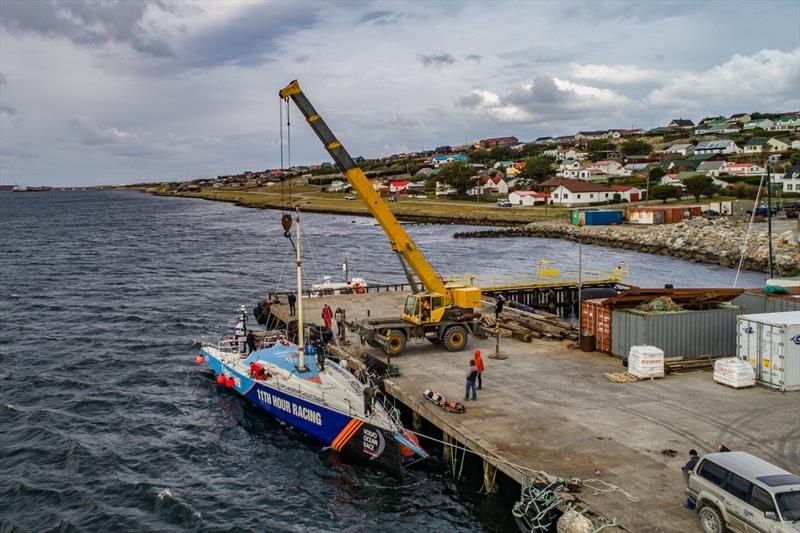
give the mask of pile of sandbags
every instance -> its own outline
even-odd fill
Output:
[[[735,388],[749,387],[755,385],[755,374],[751,365],[745,361],[735,358],[726,358],[717,360],[714,365],[713,379],[717,382]]]
[[[639,345],[630,347],[628,358],[628,373],[640,379],[656,378],[664,376],[664,354],[662,350],[653,346]]]

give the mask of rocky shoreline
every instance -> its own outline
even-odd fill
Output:
[[[738,267],[742,248],[747,230],[747,223],[726,218],[712,219],[697,218],[674,224],[643,226],[580,226],[554,222],[534,222],[522,227],[515,227],[495,230],[455,233],[454,238],[518,237],[538,237],[562,239],[598,245],[671,256],[690,261],[713,264],[734,268]],[[774,271],[781,276],[800,276],[800,245],[797,234],[791,230],[778,234],[773,234]],[[768,239],[765,231],[752,230],[748,241],[742,268],[762,272],[768,272]]]

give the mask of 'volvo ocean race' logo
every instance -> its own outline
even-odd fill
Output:
[[[743,332],[749,335],[753,334],[755,331],[753,327],[749,326],[745,328],[744,327]]]
[[[362,448],[365,454],[370,455],[370,461],[380,456],[383,452],[385,448],[385,443],[383,435],[378,431],[365,427],[362,431],[362,435],[363,443]]]
[[[791,339],[794,344],[799,345],[800,345],[800,335],[797,335],[791,338]]]

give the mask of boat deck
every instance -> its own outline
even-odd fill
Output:
[[[611,383],[603,373],[625,371],[618,359],[601,353],[583,353],[567,348],[566,343],[538,340],[529,344],[502,338],[501,350],[509,359],[495,360],[486,357],[494,351],[494,339],[470,339],[470,350],[451,354],[424,341],[410,343],[405,354],[391,358],[403,374],[387,384],[396,398],[452,437],[479,452],[498,458],[494,466],[519,482],[525,474],[513,464],[567,478],[598,479],[614,484],[640,500],[632,503],[620,492],[597,494],[585,488],[579,498],[605,517],[616,517],[627,530],[656,532],[701,531],[695,513],[682,507],[685,500],[681,466],[686,462],[688,449],[695,448],[702,453],[712,451],[717,442],[752,453],[794,472],[800,462],[800,393],[780,393],[759,387],[736,390],[714,383],[709,372],[697,372],[632,383]],[[436,388],[450,400],[462,400],[468,361],[477,347],[483,351],[486,370],[477,402],[464,402],[468,410],[464,415],[444,413],[421,396],[426,388]],[[405,294],[384,293],[380,294],[335,296],[325,298],[332,308],[345,307],[349,318],[362,318],[369,308],[373,317],[395,314]],[[306,300],[310,318],[319,323],[322,301]],[[352,353],[362,350],[385,360],[385,355],[356,341],[345,350]]]

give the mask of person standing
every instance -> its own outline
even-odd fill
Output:
[[[475,360],[471,359],[469,362],[469,369],[466,376],[466,384],[465,401],[469,401],[469,397],[470,389],[472,392],[472,400],[475,401],[476,399],[476,382],[478,374],[478,370],[475,364]]]
[[[336,323],[337,327],[337,335],[340,342],[344,341],[345,330],[344,319],[344,313],[342,309],[337,307],[337,308],[334,314],[334,319]]]
[[[480,350],[475,350],[474,356],[475,365],[478,371],[477,380],[477,390],[482,390],[482,375],[485,368],[483,360],[481,354]]]
[[[364,403],[364,408],[365,416],[370,416],[373,411],[373,403],[376,392],[376,388],[370,384],[369,386],[365,387],[363,391]]]
[[[689,457],[688,461],[682,468],[683,475],[685,483],[688,487],[689,477],[690,473],[694,470],[694,468],[699,460],[698,452],[694,449],[690,449],[688,453]]]
[[[290,293],[288,297],[288,301],[290,316],[294,316],[295,315],[295,311],[296,297],[294,293]]]
[[[317,368],[319,372],[324,372],[325,368],[326,353],[324,344],[322,341],[321,337],[315,340],[315,344],[316,360]]]
[[[499,320],[501,314],[503,310],[504,304],[506,300],[504,296],[501,294],[502,295],[498,295],[498,297],[496,301],[495,309],[496,321]]]
[[[325,326],[328,330],[332,330],[332,315],[331,308],[325,303],[322,310],[322,318]]]

